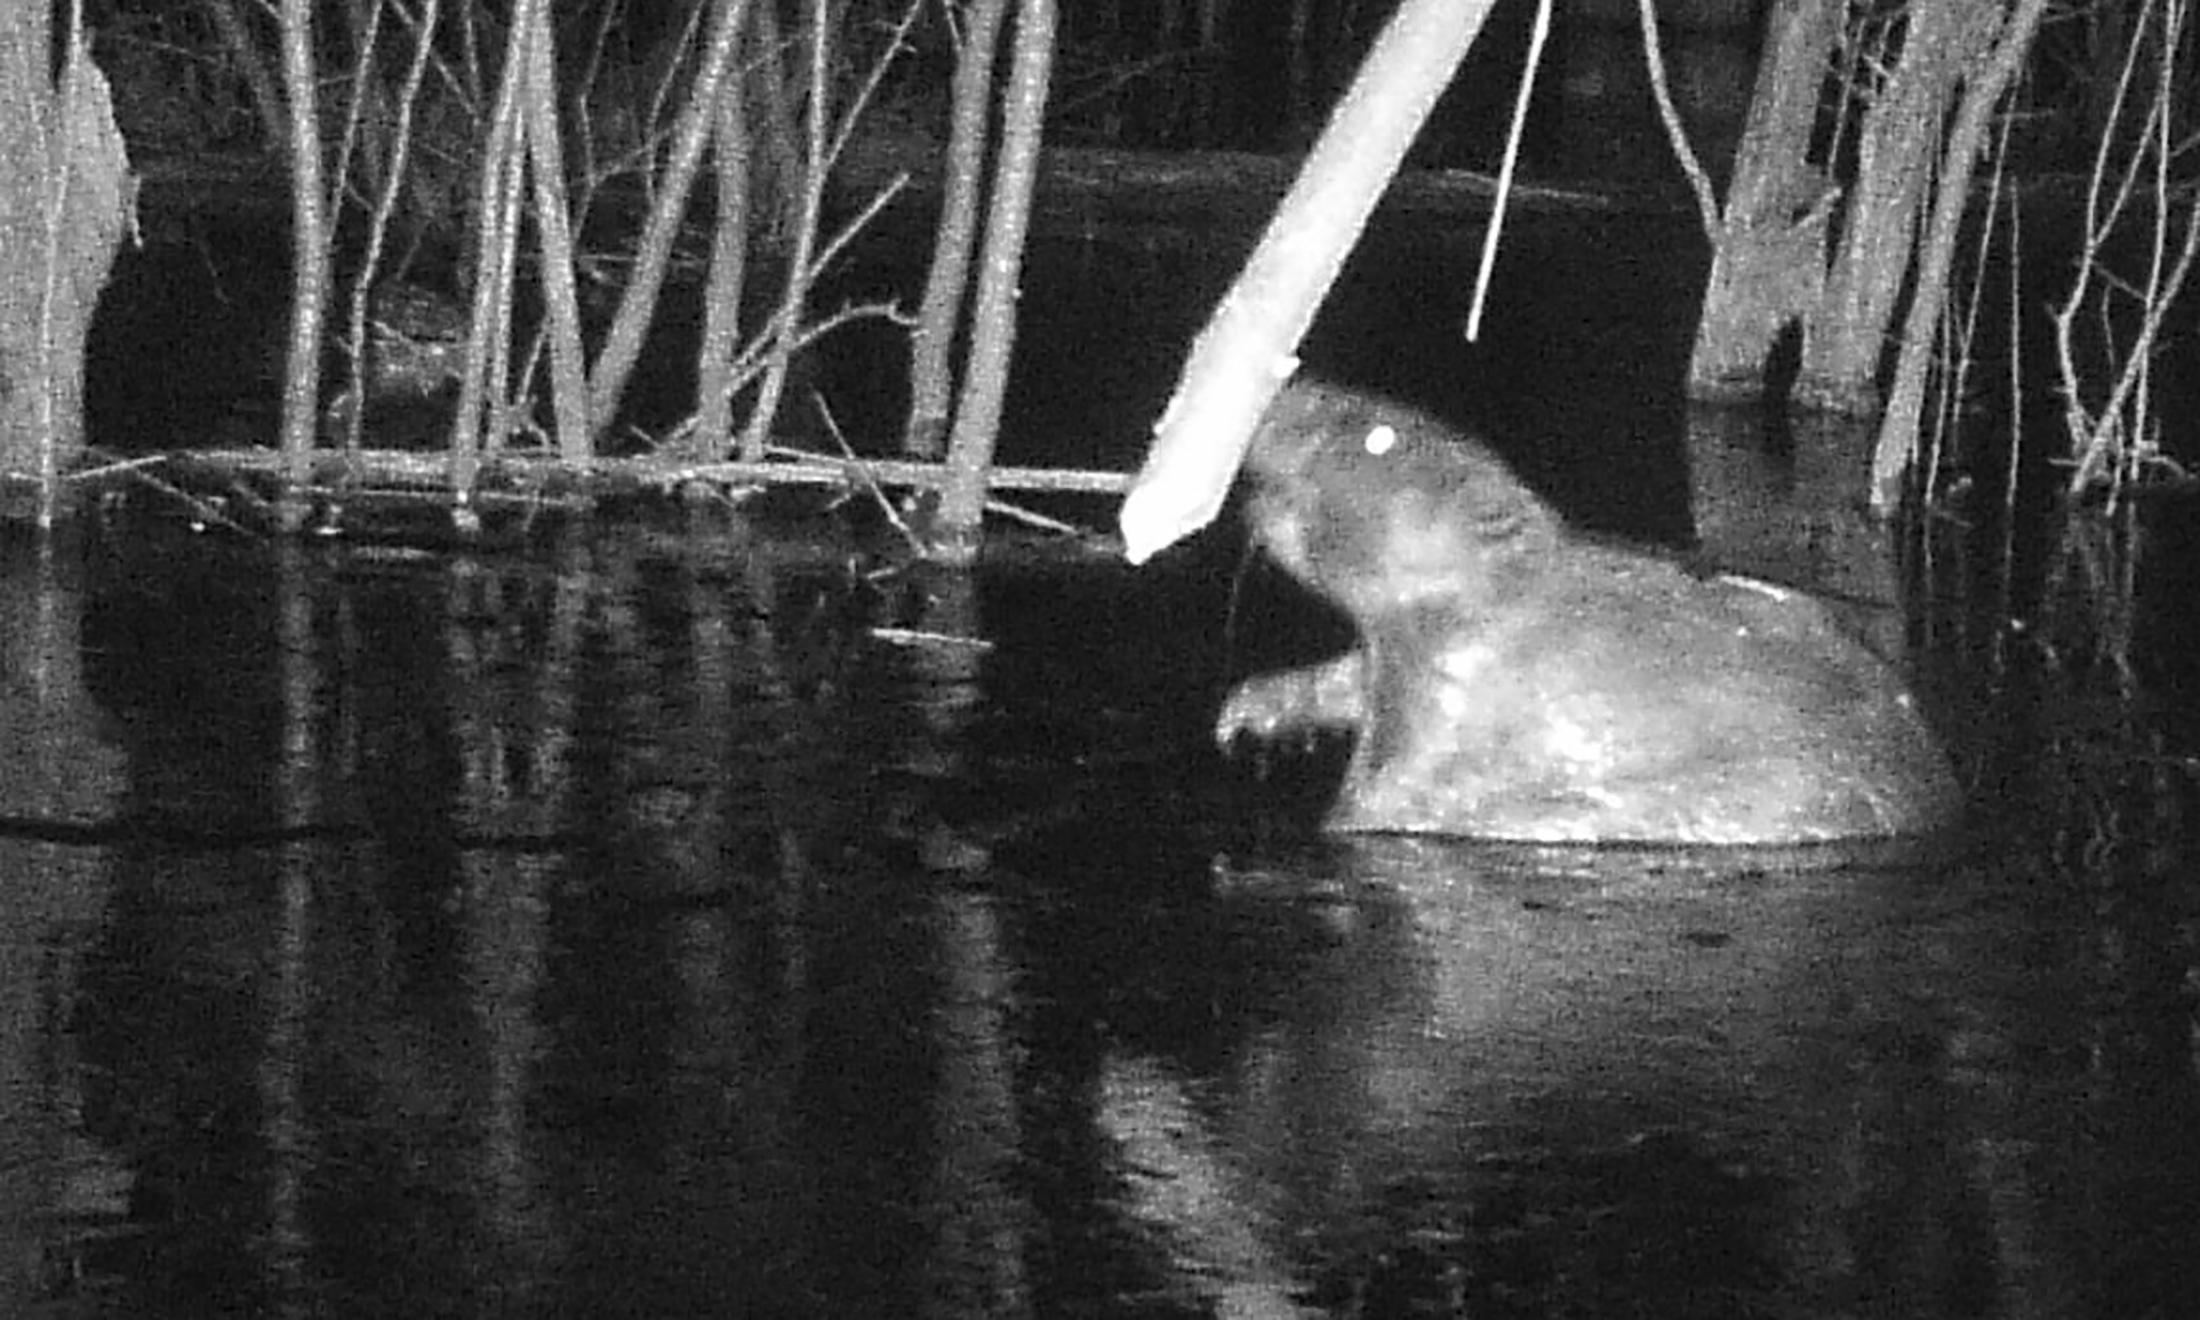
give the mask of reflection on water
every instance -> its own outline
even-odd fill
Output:
[[[524,553],[473,559],[230,542],[149,523],[89,548],[6,547],[0,862],[0,1314],[11,1316],[1428,1315],[2185,1315],[2200,1297],[2188,1248],[2199,1226],[2192,914],[2157,867],[2064,874],[2030,850],[2047,826],[1965,856],[1717,856],[1309,840],[1253,807],[1289,797],[1226,772],[1198,742],[1219,689],[1226,585],[1194,565],[1137,576],[1009,566],[972,578],[862,580],[845,545],[769,538],[730,518],[689,513],[552,531]]]
[[[1977,892],[1976,878],[1935,870],[1827,868],[1778,872],[1674,853],[1519,851],[1400,839],[1336,845],[1321,860],[1242,880],[1248,902],[1288,902],[1315,875],[1329,941],[1303,965],[1292,997],[1197,1082],[1129,1056],[1111,1066],[1102,1117],[1146,1164],[1220,1186],[1233,1214],[1211,1217],[1140,1205],[1196,1251],[1210,1223],[1267,1222],[1271,1263],[1290,1247],[1305,1295],[1355,1315],[1456,1307],[1483,1315],[1610,1314],[1685,1315],[1846,1314],[1868,1299],[1872,1314],[2001,1314],[1999,1290],[2032,1306],[2068,1298],[2073,1281],[2032,1247],[1975,1237],[2012,1226],[2059,1242],[2091,1221],[2032,1222],[2083,1208],[2055,1203],[2078,1131],[2067,1112],[2035,1116],[2006,1111],[1989,1073],[2021,1065],[2024,1087],[2069,1088],[2069,1060],[2030,1058],[2011,1034],[2057,1010],[2052,977],[2006,958],[2026,916],[2008,895]],[[1997,1206],[2025,1222],[1994,1225]]]

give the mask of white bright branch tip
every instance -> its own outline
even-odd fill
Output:
[[[1157,440],[1118,514],[1127,559],[1138,564],[1216,517],[1262,411],[1297,365],[1292,355],[1384,190],[1495,0],[1406,0],[1383,28],[1237,280],[1191,348],[1178,392],[1157,428]]]
[[[1257,424],[1275,394],[1298,367],[1296,358],[1279,359],[1272,372],[1211,377],[1196,391],[1178,393],[1155,428],[1156,439],[1118,514],[1127,559],[1135,565],[1211,522],[1219,513]]]

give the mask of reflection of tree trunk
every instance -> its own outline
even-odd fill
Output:
[[[1836,614],[1846,614],[1851,630],[1883,656],[1892,659],[1905,655],[1905,624],[1899,566],[1888,525],[1874,514],[1870,496],[1870,453],[1874,435],[1870,427],[1847,417],[1831,415],[1797,420],[1795,522],[1789,531],[1792,537],[1799,526],[1812,575],[1804,585],[1831,598]]]
[[[304,1077],[311,1040],[314,975],[322,946],[314,937],[321,914],[315,848],[295,837],[282,846],[271,864],[278,884],[261,993],[266,1014],[261,1055],[255,1062],[265,1151],[267,1278],[285,1301],[305,1297],[306,1264],[314,1244],[314,1227],[305,1212],[306,1188],[321,1151]],[[322,708],[316,696],[330,677],[322,649],[318,646],[304,553],[296,541],[285,541],[275,553],[276,653],[280,707],[279,757],[272,783],[275,812],[282,826],[296,831],[322,819],[324,805]]]
[[[88,948],[113,937],[109,899],[118,879],[129,874],[126,849],[83,847],[19,837],[0,837],[0,1025],[0,1139],[8,1169],[0,1181],[0,1240],[23,1247],[53,1242],[64,1179],[78,1189],[111,1172],[115,1189],[132,1185],[120,1150],[94,1145],[84,1111],[87,1048],[66,1020],[85,997],[83,970]],[[131,766],[102,730],[110,725],[89,688],[80,628],[87,594],[80,576],[80,555],[12,543],[0,558],[0,749],[0,813],[19,818],[80,822],[110,820],[124,810]],[[35,1250],[17,1250],[0,1270],[0,1313],[32,1317],[59,1291],[39,1272]],[[127,1211],[117,1193],[109,1222],[126,1223]],[[68,1259],[50,1246],[47,1261]]]
[[[944,985],[932,1018],[937,1065],[929,1204],[940,1208],[925,1259],[929,1295],[941,1304],[934,1314],[1010,1316],[1029,1313],[1030,1284],[1025,1265],[1037,1221],[1018,1173],[1024,1134],[1017,1103],[1015,1030],[1008,1009],[1014,1002],[1014,961],[1007,951],[1001,918],[986,897],[946,892],[934,902],[934,945]]]
[[[0,564],[0,749],[0,813],[21,818],[92,821],[109,817],[122,794],[127,768],[117,750],[101,737],[104,718],[88,686],[79,615],[83,592],[76,556],[12,545]],[[8,878],[9,899],[39,906],[56,896],[44,890],[45,875],[12,873],[0,866]],[[86,863],[51,857],[52,874],[88,878],[104,865],[105,855],[83,854]],[[0,925],[13,938],[24,938],[24,928]]]
[[[1688,418],[1691,502],[1700,554],[1709,567],[1762,578],[1825,596],[1848,629],[1885,657],[1902,655],[1903,621],[1894,544],[1870,510],[1868,494],[1870,431],[1842,418],[1797,421],[1791,452],[1781,453],[1770,442],[1763,413],[1755,408],[1696,409]]]

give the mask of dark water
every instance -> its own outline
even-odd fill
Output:
[[[1972,673],[1959,745],[1979,798],[1980,836],[1960,852],[1703,854],[1313,839],[1320,776],[1224,765],[1202,737],[1225,681],[1316,627],[1215,538],[1142,573],[1012,557],[972,577],[864,578],[861,540],[713,511],[633,509],[475,557],[200,535],[150,509],[75,543],[8,543],[0,562],[0,1245],[0,1316],[2181,1316],[2200,1312],[2200,1104],[2187,712],[2173,666],[2143,667],[2133,707],[2079,700],[2075,685]],[[1456,349],[1448,295],[1412,290],[1413,263],[1368,263],[1309,353],[1333,370],[1496,420],[1530,471],[1575,475],[1591,520],[1669,538],[1685,509],[1674,392],[1690,274],[1595,245],[1554,249],[1490,349]],[[1204,289],[1105,316],[1125,264],[1043,274],[1016,408],[1023,431],[1126,462]]]

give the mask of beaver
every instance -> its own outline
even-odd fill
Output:
[[[1219,743],[1333,726],[1357,733],[1348,770],[1325,827],[1335,831],[1431,833],[1546,842],[1781,844],[1918,834],[1950,822],[1960,801],[1944,754],[1897,676],[1806,595],[1754,580],[1705,575],[1652,551],[1601,541],[1574,531],[1483,444],[1406,405],[1303,378],[1285,388],[1263,417],[1248,455],[1252,538],[1290,575],[1349,615],[1360,636],[1355,651],[1324,664],[1252,678],[1230,693],[1216,723]]]

